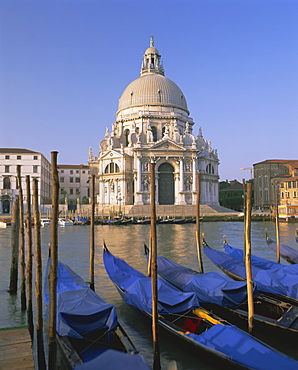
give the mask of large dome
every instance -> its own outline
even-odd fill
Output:
[[[148,105],[159,106],[163,106],[179,108],[188,112],[186,100],[180,88],[172,81],[163,75],[155,73],[147,73],[134,80],[127,86],[119,100],[118,111],[132,107]]]

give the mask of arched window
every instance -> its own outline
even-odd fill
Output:
[[[152,126],[151,129],[153,137],[153,141],[156,142],[157,140],[157,130],[155,126]]]
[[[125,146],[128,146],[129,144],[129,133],[130,133],[129,129],[126,129],[124,133],[125,137]]]
[[[116,163],[112,162],[108,164],[105,169],[105,173],[115,173],[120,172],[119,166]]]
[[[209,163],[206,167],[206,172],[210,174],[214,174],[214,167]]]
[[[3,189],[11,189],[11,185],[10,178],[8,177],[4,177],[3,182]]]
[[[166,127],[164,126],[162,129],[162,138],[164,135]]]

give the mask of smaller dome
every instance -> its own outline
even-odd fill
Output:
[[[153,46],[151,46],[145,51],[145,55],[148,54],[155,54],[159,55],[159,53],[157,49]]]

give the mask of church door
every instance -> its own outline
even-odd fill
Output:
[[[8,200],[4,200],[2,204],[3,213],[10,213],[10,201]]]
[[[160,205],[169,205],[174,204],[174,170],[172,165],[168,163],[164,163],[159,166],[158,173],[159,171],[158,186],[159,192],[158,196],[158,200]]]

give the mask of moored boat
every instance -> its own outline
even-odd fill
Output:
[[[292,303],[290,304],[298,305],[298,264],[285,266],[273,269],[266,269],[262,268],[262,260],[272,265],[272,262],[255,256],[251,256],[251,268],[253,280],[260,292],[274,297],[282,301]],[[205,242],[204,247],[204,252],[207,257],[228,276],[235,280],[246,280],[246,275],[245,264],[242,260],[233,257],[227,253],[211,248]],[[225,246],[226,250],[228,247],[226,244]]]
[[[294,264],[298,263],[298,251],[285,244],[280,243],[280,256],[288,262],[292,264]],[[277,243],[271,239],[268,235],[267,230],[266,233],[266,242],[269,247],[276,252],[277,247]]]
[[[298,368],[298,362],[278,352],[205,309],[200,307],[193,293],[183,293],[162,279],[158,277],[158,322],[161,328],[185,345],[194,354],[203,358],[214,366],[230,369],[234,368],[265,369],[275,369],[286,368],[291,369]],[[152,299],[151,286],[151,279],[131,267],[123,260],[114,256],[104,246],[103,257],[104,263],[107,273],[126,303],[137,309],[150,319],[152,315],[151,303]]]
[[[74,222],[72,220],[65,218],[58,218],[58,225],[59,227],[72,226],[74,225]]]
[[[40,221],[41,227],[49,227],[51,223],[51,219],[49,218],[41,218]]]
[[[217,315],[244,330],[248,328],[248,318],[247,291],[246,282],[242,281],[235,281],[216,272],[207,273],[201,274],[194,270],[187,268],[164,257],[158,255],[157,262],[158,274],[164,279],[176,287],[184,292],[194,292],[197,296],[201,306],[213,312]],[[254,291],[254,320],[253,335],[262,338],[265,333],[269,336],[277,336],[290,343],[298,339],[298,325],[297,321],[298,313],[298,307],[290,304],[259,293],[256,288]]]
[[[61,354],[61,368],[81,370],[105,369],[110,370],[122,369],[129,370],[149,370],[149,366],[145,362],[138,352],[122,327],[118,321],[115,306],[105,303],[83,280],[83,279],[67,266],[59,261],[58,266],[57,293],[57,318],[56,322],[57,340],[60,356]],[[49,298],[48,275],[50,262],[50,258],[48,261],[45,283],[45,301],[48,306]]]

